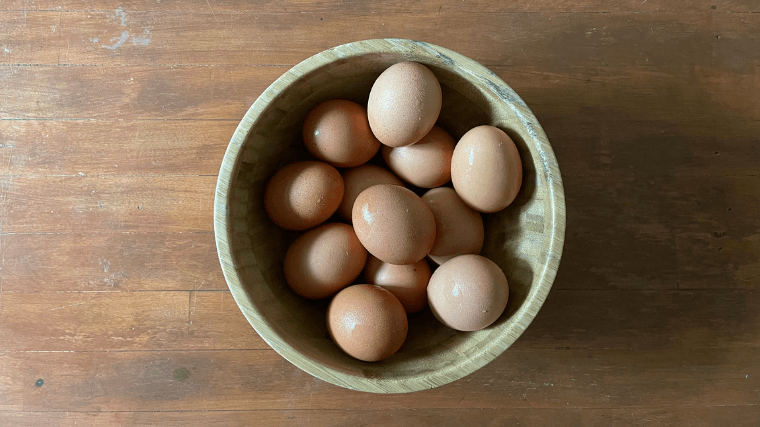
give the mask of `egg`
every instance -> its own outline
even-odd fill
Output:
[[[376,185],[365,190],[357,197],[352,210],[352,220],[357,237],[365,248],[374,256],[385,262],[399,265],[416,263],[425,257],[434,243],[436,233],[434,215],[421,199],[409,189],[393,185]]]
[[[369,254],[364,271],[365,282],[380,286],[390,291],[401,303],[407,313],[414,313],[422,310],[427,304],[427,287],[431,274],[430,265],[423,259],[414,264],[402,265],[397,265],[386,263]]]
[[[451,178],[451,161],[455,146],[455,141],[447,132],[439,127],[434,126],[422,139],[413,145],[401,147],[394,147],[383,146],[381,150],[383,158],[388,166],[394,173],[407,182],[419,187],[428,188],[438,187],[448,182]]]
[[[522,166],[519,153],[512,139],[502,130],[492,126],[484,125],[472,129],[462,136],[455,148],[452,159],[452,183],[458,194],[467,205],[480,212],[489,213],[500,211],[512,203],[520,190],[522,179]]]
[[[509,292],[508,283],[503,271],[492,261],[480,255],[462,255],[453,258],[438,267],[431,277],[427,290],[429,304],[434,315],[440,322],[449,327],[461,331],[473,331],[482,329],[487,327],[496,321],[504,311],[507,305]]]
[[[350,284],[362,273],[367,257],[367,253],[357,238],[352,227],[346,224],[338,223],[327,223],[303,234],[294,241],[286,253],[284,263],[284,273],[286,281],[293,291],[303,297],[310,299],[320,299],[329,297]]]
[[[401,62],[388,67],[377,79],[372,86],[367,105],[368,120],[373,133],[381,143],[393,147],[407,146],[415,143],[428,133],[435,123],[440,113],[442,102],[442,93],[440,84],[431,70],[421,64],[413,62]]]
[[[374,135],[369,126],[366,109],[361,105],[345,99],[335,99],[320,103],[309,112],[303,124],[302,134],[305,145],[309,152],[317,158],[337,167],[355,167],[368,161],[376,154],[381,144]]]
[[[333,340],[341,349],[354,358],[369,362],[376,362],[390,357],[400,349],[406,338],[408,330],[408,322],[404,308],[397,298],[389,291],[379,286],[373,285],[361,284],[345,288],[334,297],[330,303],[327,313],[327,325],[329,334]]]
[[[346,170],[341,174],[343,179],[345,189],[342,200],[337,210],[339,215],[350,222],[352,221],[352,209],[357,196],[366,189],[374,185],[385,184],[404,186],[403,182],[391,172],[384,168],[374,165],[367,164]]]
[[[465,254],[479,254],[482,248],[484,240],[484,226],[480,213],[472,209],[465,204],[452,187],[442,187],[429,190],[422,197],[423,202],[427,205],[433,214],[436,225],[436,240],[428,255],[435,261]]]
[[[332,166],[322,162],[312,161],[304,161],[291,164],[278,171],[269,181],[265,189],[264,200],[265,211],[274,223],[287,230],[305,230],[316,226],[327,220],[337,209],[343,197],[344,189],[343,179],[337,169]]]

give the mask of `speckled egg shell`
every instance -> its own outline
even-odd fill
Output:
[[[369,123],[374,134],[381,143],[393,147],[399,147],[414,144],[429,132],[438,118],[442,103],[442,94],[440,84],[431,70],[421,64],[412,62],[401,62],[393,65],[384,71],[374,83],[370,93],[367,108]]]
[[[482,248],[484,240],[484,227],[481,214],[467,206],[461,199],[453,188],[447,187],[441,187],[429,190],[422,197],[423,202],[429,207],[435,219],[436,225],[436,240],[428,255],[435,260],[439,257],[451,257],[466,254],[479,254]]]
[[[459,195],[466,204],[477,211],[487,213],[497,212],[507,207],[516,197],[520,189],[522,181],[522,166],[519,153],[512,139],[502,130],[492,126],[484,125],[470,130],[461,138],[456,146],[452,159],[452,179],[453,185]]]
[[[455,141],[447,132],[435,125],[422,139],[413,145],[395,148],[386,146],[382,146],[382,155],[388,167],[402,179],[416,186],[424,188],[433,188],[446,184],[451,178],[451,161],[455,146]]]
[[[410,190],[403,187],[392,185],[377,185],[364,190],[357,198],[352,209],[352,218],[355,231],[363,246],[374,256],[385,262],[399,265],[416,263],[425,257],[435,241],[435,221],[432,213],[422,200]]]
[[[357,196],[366,189],[374,185],[384,184],[404,186],[403,182],[391,172],[384,168],[374,165],[367,164],[346,170],[341,174],[343,179],[345,189],[343,197],[337,211],[340,216],[349,221],[352,221],[352,209]]]
[[[283,228],[290,230],[305,230],[316,226],[327,220],[337,209],[343,197],[344,189],[343,179],[338,171],[332,166],[322,162],[312,161],[304,161],[291,164],[280,170],[270,179],[265,190],[264,201],[265,210],[274,223]]]
[[[429,305],[435,317],[445,325],[454,329],[462,331],[473,331],[486,328],[498,319],[506,308],[509,293],[508,282],[503,272],[495,263],[480,255],[461,255],[450,260],[438,267],[432,276],[427,289]]]
[[[397,352],[405,341],[408,330],[408,322],[403,306],[391,292],[379,286],[362,284],[348,287],[337,294],[330,303],[327,314],[327,324],[329,333],[334,342],[344,351],[352,357],[369,362],[375,362],[388,358]]]
[[[289,286],[298,294],[309,299],[322,299],[330,296],[347,286],[356,279],[363,270],[367,257],[367,253],[357,238],[352,227],[346,224],[338,223],[328,223],[307,232],[294,241],[286,253],[284,264],[285,279]]]
[[[343,99],[335,99],[320,103],[307,114],[302,130],[302,134],[305,145],[309,152],[317,158],[337,167],[355,167],[368,161],[376,154],[381,145],[370,129],[366,110],[363,106],[351,101]]]
[[[432,273],[429,266],[425,259],[413,264],[403,265],[397,265],[386,263],[369,254],[365,267],[364,277],[367,283],[378,285],[388,290],[399,299],[407,313],[414,313],[424,309],[427,304],[427,286]]]

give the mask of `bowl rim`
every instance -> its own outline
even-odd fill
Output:
[[[288,70],[264,90],[248,110],[238,125],[225,152],[217,180],[214,205],[214,230],[218,256],[224,276],[233,297],[251,326],[280,355],[299,368],[317,378],[348,389],[380,393],[403,393],[435,388],[465,377],[492,361],[512,345],[534,319],[549,293],[556,275],[563,249],[565,230],[565,200],[562,180],[556,158],[546,135],[532,112],[518,95],[501,78],[474,60],[441,46],[413,40],[388,38],[363,40],[343,44],[318,53],[302,61]],[[551,239],[543,269],[537,272],[538,285],[532,287],[521,307],[512,315],[515,319],[513,326],[503,330],[494,341],[470,355],[469,359],[425,374],[406,378],[371,378],[340,372],[309,359],[280,338],[251,301],[241,279],[230,244],[232,237],[228,195],[232,192],[232,181],[242,161],[240,153],[252,129],[267,106],[282,91],[301,77],[323,66],[330,60],[385,53],[391,51],[399,53],[412,52],[440,60],[446,65],[457,64],[457,69],[484,83],[511,109],[532,139],[547,183],[551,209]]]

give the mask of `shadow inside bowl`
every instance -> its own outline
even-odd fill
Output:
[[[452,372],[448,382],[475,370],[495,357],[516,339],[533,317],[518,324],[517,313],[523,308],[538,284],[536,272],[547,263],[547,238],[551,239],[550,197],[538,187],[546,187],[538,168],[536,149],[525,141],[531,137],[521,125],[521,119],[507,109],[495,107],[504,97],[461,72],[461,68],[450,58],[436,58],[422,52],[394,53],[373,53],[340,59],[325,64],[297,77],[272,98],[251,125],[231,180],[228,233],[237,273],[249,300],[238,304],[251,320],[249,310],[275,334],[262,337],[288,359],[305,369],[298,361],[304,361],[345,375],[375,380],[401,381],[436,371]],[[361,362],[346,355],[330,340],[326,326],[326,310],[329,300],[312,301],[301,298],[291,291],[284,280],[283,261],[286,250],[298,234],[283,230],[273,224],[264,211],[263,196],[267,181],[277,170],[292,162],[309,158],[301,138],[301,124],[308,111],[322,101],[337,98],[349,99],[365,105],[373,82],[382,71],[394,63],[408,60],[424,63],[435,73],[442,85],[444,102],[438,124],[458,139],[468,130],[478,125],[489,124],[500,127],[513,138],[522,157],[524,175],[520,194],[505,211],[484,216],[486,237],[482,254],[496,262],[504,271],[510,284],[510,295],[507,309],[495,324],[485,330],[467,333],[454,331],[440,324],[428,309],[409,317],[409,331],[406,342],[398,353],[382,362],[372,363]],[[489,358],[473,357],[488,351],[495,353]],[[291,349],[298,356],[283,354],[283,347]],[[498,342],[507,342],[506,346],[498,347]]]

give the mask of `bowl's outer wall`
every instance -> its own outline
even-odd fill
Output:
[[[219,173],[215,204],[215,235],[221,265],[233,297],[252,326],[278,353],[303,370],[330,383],[356,390],[387,393],[409,392],[437,387],[468,375],[494,359],[515,342],[536,315],[547,296],[559,265],[565,230],[565,202],[560,172],[552,149],[538,121],[518,95],[497,76],[478,63],[442,47],[409,40],[385,39],[355,42],[329,49],[301,62],[275,81],[255,102],[240,123],[229,144]],[[444,328],[427,311],[411,317],[408,340],[397,354],[379,363],[360,362],[342,353],[328,337],[325,324],[325,302],[306,301],[289,290],[282,275],[282,258],[295,234],[279,229],[266,217],[262,204],[264,186],[273,173],[288,163],[309,157],[299,136],[304,115],[319,102],[334,98],[347,98],[365,104],[373,80],[388,66],[401,61],[417,61],[430,67],[441,82],[444,92],[444,104],[438,124],[457,138],[475,125],[490,124],[505,130],[515,142],[521,154],[524,171],[523,185],[517,199],[504,212],[484,216],[487,236],[482,253],[495,261],[504,271],[510,283],[510,299],[506,311],[494,325],[482,331],[463,333]]]

